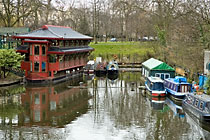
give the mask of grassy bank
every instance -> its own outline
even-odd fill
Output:
[[[154,51],[156,47],[160,47],[159,46],[157,42],[100,42],[97,44],[92,43],[89,45],[95,49],[95,51],[91,53],[90,59],[94,59],[97,57],[101,57],[105,60],[108,61],[113,59],[113,56],[116,56],[118,61],[121,62],[141,62],[154,55]]]

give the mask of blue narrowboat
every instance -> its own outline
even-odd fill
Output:
[[[210,99],[209,95],[203,94],[199,95],[195,93],[196,94],[190,93],[188,94],[187,94],[185,98],[182,102],[183,106],[183,108],[191,114],[193,115],[201,121],[208,122],[210,123]]]
[[[164,80],[164,85],[166,92],[166,94],[172,95],[172,97],[173,97],[177,100],[183,100],[186,94],[191,92],[192,85],[189,83],[188,83],[186,78],[181,76],[177,76],[174,78],[169,78]]]
[[[118,74],[119,68],[117,61],[110,61],[106,68],[108,75]]]
[[[145,86],[148,94],[154,97],[165,97],[166,95],[164,87],[164,81],[158,77],[147,77],[145,82]]]

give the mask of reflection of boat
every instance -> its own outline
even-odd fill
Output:
[[[154,97],[152,97],[151,104],[152,108],[155,110],[163,110],[163,109],[165,102],[165,97],[160,98]]]
[[[190,125],[193,136],[192,134],[191,138],[189,136],[189,139],[195,139],[194,138],[198,139],[209,140],[210,136],[210,125],[208,124],[207,124],[200,122],[200,120],[193,115],[187,113],[190,113],[188,112],[184,113],[186,114],[186,119],[188,124]]]
[[[107,72],[106,69],[106,63],[104,62],[99,62],[95,64],[95,68],[94,69],[96,76],[101,77],[101,76],[105,76]]]
[[[173,112],[175,116],[180,116],[178,117],[182,118],[186,115],[185,114],[181,105],[182,104],[178,105],[180,104],[176,104],[176,102],[174,102],[168,98],[167,98],[165,102],[170,108]]]
[[[167,98],[163,97],[160,97],[162,98],[148,96],[147,100],[149,100],[150,104],[151,107],[155,110],[161,110],[159,111],[163,110],[165,103],[165,99]]]
[[[115,61],[110,61],[108,65],[106,67],[108,75],[111,75],[118,74],[119,68],[118,63],[114,60]]]
[[[164,85],[164,81],[161,79],[157,77],[147,77],[146,81],[145,82],[145,86],[147,90],[147,93],[152,96],[155,97],[162,97],[166,95],[165,92]]]
[[[188,110],[189,112],[202,121],[209,122],[210,124],[210,97],[207,95],[203,94],[199,95],[195,93],[195,94],[190,93],[188,94],[187,94],[185,99],[183,101],[183,105],[184,109]]]
[[[168,94],[173,96],[171,97],[174,97],[174,99],[179,100],[183,100],[186,94],[190,92],[191,90],[191,84],[187,82],[187,79],[185,77],[177,76],[175,78],[171,78],[165,79],[164,86],[166,90],[167,95]]]
[[[107,75],[108,79],[112,80],[116,80],[117,79],[119,75],[117,74],[111,75],[109,74]]]

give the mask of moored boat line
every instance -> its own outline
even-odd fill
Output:
[[[209,122],[210,124],[210,97],[208,95],[202,94],[201,95],[194,93],[191,93],[187,94],[185,99],[184,99],[182,103],[183,103],[183,105],[184,109],[188,111],[200,120],[205,122]]]
[[[152,96],[155,97],[162,97],[166,96],[165,90],[164,87],[164,81],[161,79],[157,77],[148,77],[147,79],[146,77],[145,86],[147,90],[147,93]]]
[[[177,76],[174,78],[169,78],[164,80],[164,86],[167,94],[171,95],[172,96],[177,100],[183,100],[186,94],[191,92],[192,85],[189,83],[188,83],[186,78],[181,76]]]

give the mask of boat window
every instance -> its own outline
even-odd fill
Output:
[[[153,85],[153,83],[150,83],[150,87],[149,85],[150,89],[152,89]]]
[[[174,89],[172,90],[176,91],[176,87],[178,86],[174,85]]]
[[[195,103],[194,102],[194,97],[191,96],[191,104]]]
[[[159,83],[154,83],[152,89],[155,90],[159,91],[163,91],[164,89],[163,83],[157,82]]]
[[[168,84],[165,80],[164,82],[164,86],[167,87],[168,87]]]
[[[182,85],[181,88],[181,92],[187,92],[188,90],[188,85]]]
[[[156,72],[155,77],[160,77],[160,75],[161,74],[157,73]]]
[[[35,72],[39,72],[39,62],[34,62],[34,70]]]
[[[169,74],[165,74],[165,79],[170,78],[170,75]]]
[[[171,82],[170,89],[173,89],[173,84]]]
[[[162,73],[160,78],[163,79],[164,79],[164,73],[163,75]]]
[[[209,111],[210,111],[210,102],[209,102],[205,104],[207,105],[206,106]]]
[[[188,104],[191,104],[191,96],[187,95],[186,96],[186,97]]]
[[[39,55],[39,45],[35,45],[37,46],[34,46],[34,53],[35,55]]]
[[[168,88],[170,88],[171,83],[168,83]]]
[[[202,100],[200,103],[200,107],[199,107],[202,111],[203,109],[204,102]]]
[[[178,84],[177,92],[181,92],[181,89],[179,85]]]
[[[199,100],[197,98],[194,105],[196,107],[198,107]]]

